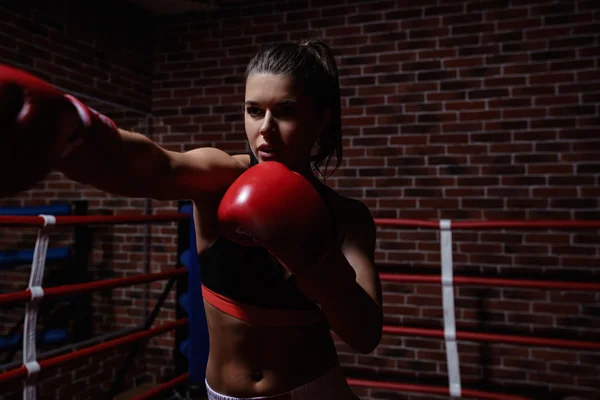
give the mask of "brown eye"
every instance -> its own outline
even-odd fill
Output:
[[[263,112],[257,107],[247,107],[246,112],[247,110],[247,114],[253,116],[257,116],[261,114]]]

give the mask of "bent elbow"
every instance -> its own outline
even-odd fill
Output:
[[[373,340],[366,342],[362,343],[359,345],[354,346],[354,349],[358,352],[364,355],[366,355],[372,353],[378,346],[380,342],[380,340]]]
[[[373,329],[367,334],[362,336],[362,340],[358,341],[352,346],[355,350],[364,355],[372,353],[379,345],[381,341],[382,335],[382,326],[380,325],[377,329]]]

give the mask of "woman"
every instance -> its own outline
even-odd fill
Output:
[[[201,148],[184,153],[173,152],[162,148],[141,135],[117,129],[108,119],[89,109],[70,96],[56,96],[53,105],[75,104],[76,115],[83,128],[72,132],[72,123],[45,121],[58,144],[51,159],[57,159],[54,165],[69,178],[118,195],[166,200],[191,199],[195,203],[194,216],[210,342],[206,381],[209,399],[355,399],[339,366],[331,331],[360,353],[369,353],[379,344],[382,329],[381,288],[374,264],[375,228],[370,212],[361,202],[343,197],[320,182],[313,172],[326,168],[335,154],[339,166],[342,152],[340,91],[336,63],[330,48],[321,41],[309,41],[301,44],[279,43],[263,48],[249,63],[246,75],[245,108],[245,128],[251,152],[232,156],[217,149]],[[20,119],[11,136],[40,135]]]

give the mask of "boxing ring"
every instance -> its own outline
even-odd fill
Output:
[[[189,360],[189,371],[157,386],[134,398],[139,399],[154,398],[182,385],[203,385],[207,354],[207,333],[200,294],[199,276],[194,248],[195,240],[190,206],[180,207],[180,212],[151,215],[81,216],[40,215],[34,216],[0,215],[0,227],[11,227],[23,229],[37,229],[37,238],[32,258],[28,289],[0,295],[0,305],[27,304],[24,327],[22,361],[13,367],[0,372],[0,386],[11,381],[23,380],[23,399],[37,399],[36,388],[40,372],[122,346],[138,344],[146,339],[177,329],[186,328],[191,331],[185,351]],[[600,229],[600,221],[434,221],[375,219],[377,227],[393,228],[437,230],[440,236],[441,273],[437,276],[413,274],[380,273],[382,282],[392,282],[440,285],[443,305],[443,329],[420,328],[385,325],[383,335],[424,337],[443,340],[446,354],[448,383],[446,387],[430,385],[352,378],[348,379],[349,384],[354,387],[475,399],[506,400],[525,400],[531,397],[478,390],[462,386],[459,363],[460,357],[457,341],[491,342],[529,346],[540,346],[593,351],[600,351],[600,342],[460,331],[456,329],[454,288],[458,286],[508,287],[542,290],[566,290],[600,292],[600,283],[454,276],[452,232],[459,230],[535,230],[544,229],[579,230]],[[50,287],[42,287],[45,265],[48,258],[49,230],[61,227],[82,225],[131,224],[152,224],[189,221],[189,249],[187,267],[170,268],[158,273],[143,274],[122,278]],[[144,329],[119,337],[107,337],[81,344],[77,350],[58,355],[37,353],[36,344],[37,309],[43,300],[169,279],[168,291],[175,280],[184,276],[189,277],[188,317],[154,326],[155,312],[147,319]]]
[[[0,227],[37,228],[37,238],[33,252],[28,289],[0,295],[0,306],[27,303],[23,332],[23,360],[18,367],[10,368],[0,374],[0,385],[18,379],[25,380],[23,399],[36,399],[36,378],[40,372],[66,364],[119,347],[136,344],[146,339],[189,325],[189,318],[183,318],[152,327],[158,312],[176,279],[188,274],[187,268],[171,268],[157,273],[143,274],[127,277],[53,287],[42,287],[45,266],[49,253],[49,231],[58,227],[85,225],[145,224],[167,222],[190,221],[190,213],[168,213],[159,215],[86,216],[58,216],[50,215],[28,216],[0,216]],[[37,310],[41,301],[99,291],[153,282],[168,279],[169,283],[145,324],[144,329],[134,329],[126,334],[122,332],[93,339],[73,347],[84,347],[66,354],[52,355],[61,351],[50,352],[38,358],[36,347]],[[155,387],[148,395],[153,395],[164,392],[183,381],[185,377],[181,377],[166,385]],[[24,261],[25,256],[19,256],[17,261]]]

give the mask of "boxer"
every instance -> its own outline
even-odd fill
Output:
[[[336,400],[357,399],[346,382],[337,354],[332,333],[360,353],[370,353],[378,345],[382,332],[381,286],[374,263],[375,225],[368,208],[359,201],[342,196],[320,181],[319,175],[326,177],[332,159],[340,166],[342,155],[342,135],[340,87],[335,57],[324,41],[312,40],[298,44],[286,42],[265,46],[251,59],[246,71],[244,120],[250,152],[232,155],[208,146],[185,152],[169,151],[140,134],[120,129],[109,119],[43,81],[21,71],[3,66],[0,70],[0,144],[8,155],[17,150],[28,154],[25,160],[10,156],[1,173],[4,197],[30,188],[52,170],[60,171],[71,179],[117,195],[168,200],[192,199],[210,347],[205,383],[210,399],[318,399]]]

